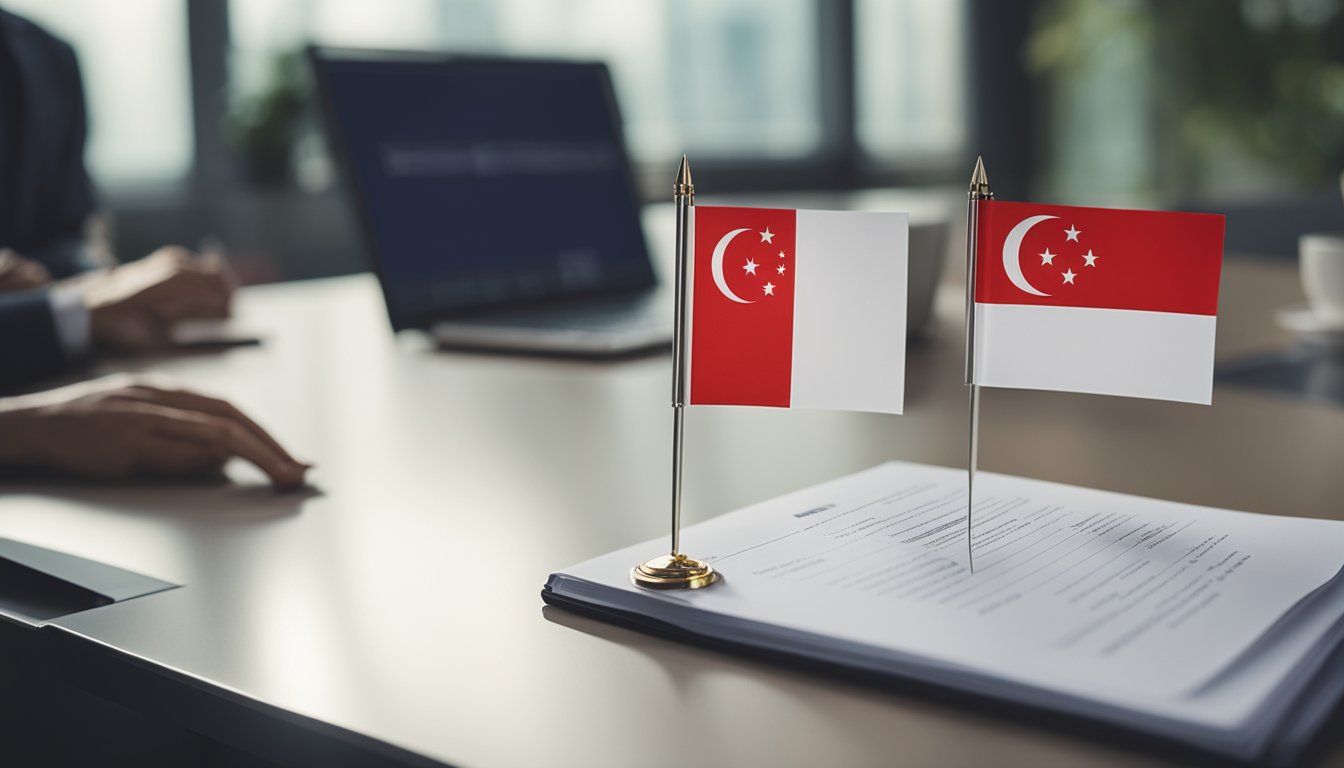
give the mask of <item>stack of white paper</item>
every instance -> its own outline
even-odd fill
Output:
[[[985,473],[978,475],[974,539],[976,572],[968,571],[965,553],[965,472],[895,462],[689,527],[682,536],[689,549],[724,574],[724,583],[693,592],[648,592],[630,584],[629,569],[664,546],[657,540],[614,552],[552,575],[542,595],[551,603],[595,608],[617,617],[664,622],[694,635],[922,681],[1090,717],[1242,758],[1293,754],[1304,744],[1344,690],[1344,673],[1333,674],[1332,653],[1344,638],[1344,585],[1336,578],[1344,564],[1344,522],[1265,516],[1174,503]]]

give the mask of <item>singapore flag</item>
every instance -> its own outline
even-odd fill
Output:
[[[1162,399],[1205,404],[1211,403],[1216,316],[1225,219],[1217,215],[1105,209],[988,201],[979,204],[974,320],[974,381],[980,385],[1056,390]]]
[[[692,209],[689,316],[688,400],[695,405],[746,405],[901,413],[903,403],[906,320],[908,218],[904,213],[851,212],[697,206]]]

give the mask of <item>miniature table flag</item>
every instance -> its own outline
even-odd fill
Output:
[[[690,319],[689,403],[699,405],[745,405],[852,410],[900,413],[903,405],[906,317],[908,220],[906,214],[696,206],[693,210]]]
[[[1055,206],[987,200],[980,203],[976,260],[973,383],[986,386],[1057,390],[1162,399],[1207,404],[1211,402],[1216,315],[1223,242],[1223,216],[1216,215]]]

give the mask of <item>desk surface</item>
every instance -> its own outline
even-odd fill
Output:
[[[669,490],[668,357],[598,363],[437,352],[422,337],[390,335],[373,279],[363,276],[244,290],[240,316],[272,334],[264,347],[147,363],[145,369],[233,399],[317,467],[312,494],[275,495],[251,467],[230,466],[233,483],[200,487],[82,486],[9,487],[0,499],[0,534],[184,583],[184,588],[68,617],[56,624],[116,650],[206,681],[210,687],[300,713],[457,766],[681,765],[683,747],[714,764],[877,764],[898,756],[912,764],[1099,765],[1150,764],[1153,755],[915,695],[877,691],[682,646],[544,609],[537,593],[549,572],[606,551],[665,533]],[[1219,387],[1212,407],[1064,394],[992,390],[983,393],[981,461],[988,470],[1264,513],[1322,516],[1344,515],[1344,410]],[[940,292],[933,336],[910,350],[906,416],[754,409],[694,409],[687,413],[686,518],[688,523],[891,459],[961,466],[965,431],[960,288],[951,280]],[[1218,353],[1224,357],[1288,344],[1272,322],[1273,309],[1301,299],[1291,267],[1232,260],[1225,270]],[[636,702],[661,702],[658,722],[640,715]]]

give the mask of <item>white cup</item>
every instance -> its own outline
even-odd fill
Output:
[[[1326,323],[1344,325],[1344,233],[1315,233],[1302,235],[1299,240],[1300,270],[1303,289],[1312,312],[1318,319]]]

